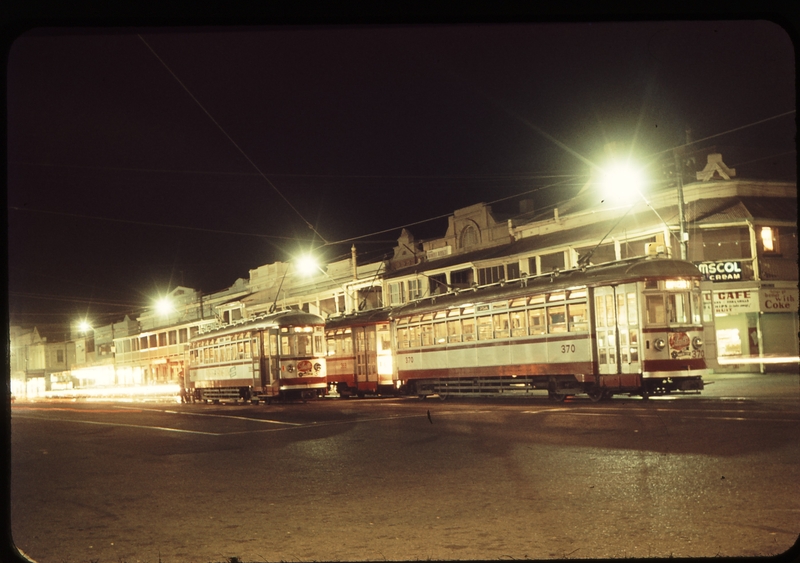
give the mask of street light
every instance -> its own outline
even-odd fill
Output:
[[[174,307],[171,301],[168,297],[163,297],[158,299],[155,305],[156,311],[161,315],[167,315],[174,311]]]
[[[627,201],[637,194],[658,217],[669,231],[670,226],[652,206],[642,192],[642,188],[646,186],[647,176],[642,169],[629,160],[618,160],[612,162],[601,170],[600,181],[607,198],[617,201]],[[682,182],[678,181],[679,232],[679,241],[681,260],[687,260],[687,249],[688,233],[686,233],[683,190]]]

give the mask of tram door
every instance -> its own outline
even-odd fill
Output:
[[[640,356],[640,329],[638,317],[638,296],[635,282],[616,286],[597,287],[594,292],[595,325],[598,359],[598,369],[600,374],[639,374],[641,369]]]
[[[374,326],[366,327],[354,327],[353,332],[355,344],[354,350],[355,358],[355,378],[356,388],[359,384],[371,381],[377,382],[377,372],[376,335]]]

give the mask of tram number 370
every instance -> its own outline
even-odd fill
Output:
[[[576,348],[574,344],[564,344],[566,345],[561,345],[561,350],[562,354],[570,353],[571,352],[575,352]]]

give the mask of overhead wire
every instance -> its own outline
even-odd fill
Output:
[[[173,71],[140,34],[136,34],[139,38],[175,79],[209,118],[220,130],[225,136],[268,184],[303,221],[309,229],[325,243],[326,240],[317,230],[300,212],[291,202],[258,167],[247,154],[214,118],[210,113],[200,102]]]

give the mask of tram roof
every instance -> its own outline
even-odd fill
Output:
[[[331,317],[326,320],[326,329],[333,329],[354,326],[365,325],[390,320],[392,308],[381,308],[363,311]]]
[[[223,326],[206,332],[200,333],[194,337],[198,339],[214,336],[221,336],[240,332],[244,330],[250,330],[274,327],[305,325],[320,325],[325,323],[324,319],[317,315],[296,310],[285,310],[279,312],[270,314]]]
[[[700,277],[700,271],[690,262],[672,259],[649,257],[607,263],[580,269],[567,270],[492,285],[474,288],[426,298],[406,304],[393,310],[390,316],[395,317],[414,313],[427,312],[467,303],[482,303],[511,298],[537,292],[559,291],[571,288],[606,285],[616,285],[643,279],[654,279]]]

